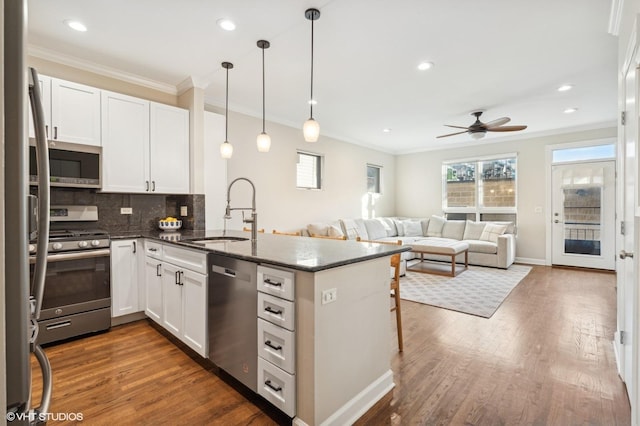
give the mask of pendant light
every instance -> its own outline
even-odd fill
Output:
[[[270,43],[265,40],[258,40],[257,45],[262,51],[262,132],[258,135],[257,140],[257,148],[259,152],[269,152],[271,144],[271,140],[270,136],[266,133],[265,128],[265,75],[264,54],[264,50],[270,47]]]
[[[226,69],[226,93],[225,116],[225,140],[220,146],[220,153],[222,158],[227,159],[231,158],[233,153],[233,146],[229,143],[228,138],[228,86],[229,76],[228,78],[229,69],[233,69],[233,64],[229,62],[222,62],[222,67]]]
[[[311,95],[309,103],[310,103],[310,118],[303,124],[303,132],[305,141],[310,142],[317,142],[319,135],[319,124],[313,117],[313,105],[315,102],[313,98],[313,57],[314,49],[313,51],[314,43],[314,21],[320,18],[320,10],[313,8],[305,10],[305,17],[311,21]]]

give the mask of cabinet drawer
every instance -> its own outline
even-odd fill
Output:
[[[207,273],[207,262],[206,253],[199,251],[192,250],[181,248],[167,244],[163,245],[163,259],[177,266],[188,269],[195,272],[206,275]]]
[[[295,337],[294,333],[270,323],[262,319],[258,319],[258,355],[264,359],[292,374],[295,374]]]
[[[275,297],[258,291],[258,308],[257,315],[265,320],[288,330],[294,330],[295,322],[295,306],[293,302]]]
[[[296,391],[295,375],[289,374],[265,360],[258,357],[258,393],[267,400],[290,417],[294,417],[296,410],[296,403],[295,399]]]
[[[163,247],[161,243],[157,243],[152,241],[148,239],[146,239],[144,244],[145,250],[145,254],[150,257],[156,259],[162,259],[163,249]]]
[[[294,272],[282,270],[259,265],[258,268],[258,291],[268,293],[278,297],[293,301],[294,299]]]

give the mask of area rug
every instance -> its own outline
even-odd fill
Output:
[[[401,299],[412,301],[487,318],[491,317],[517,284],[530,272],[531,267],[522,265],[512,265],[506,270],[473,266],[455,277],[449,277],[425,273],[409,272],[400,280],[400,293]]]

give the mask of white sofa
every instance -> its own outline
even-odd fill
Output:
[[[312,224],[307,228],[310,233],[324,233],[337,236],[341,233],[352,239],[359,238],[369,240],[396,241],[400,240],[405,244],[428,244],[430,240],[450,241],[454,240],[466,242],[469,246],[469,264],[507,269],[514,262],[516,245],[515,236],[515,228],[512,222],[480,222],[457,220],[450,220],[437,216],[426,219],[378,218],[374,219],[341,219],[337,222],[330,225]],[[406,270],[406,261],[417,257],[416,253],[405,251],[402,255],[403,263],[400,270],[403,275]],[[425,255],[425,259],[450,261],[450,257],[434,255]]]

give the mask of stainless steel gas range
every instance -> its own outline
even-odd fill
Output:
[[[51,229],[48,246],[47,266],[41,315],[38,321],[39,327],[38,344],[44,344],[85,334],[109,329],[111,321],[110,260],[110,239],[108,233],[102,230],[88,228],[88,223],[98,219],[96,206],[51,206]],[[29,247],[30,253],[31,275],[34,271],[36,245],[34,240]]]

